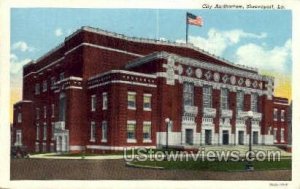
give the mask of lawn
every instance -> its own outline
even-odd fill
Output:
[[[210,171],[241,171],[245,170],[245,166],[246,162],[242,161],[220,161],[222,162],[216,161],[195,161],[192,160],[188,161],[150,161],[138,162],[134,162],[134,164],[141,165],[151,166],[156,167],[162,167],[166,169],[180,169],[189,170]],[[256,161],[252,162],[255,170],[291,170],[291,163],[292,165],[291,159],[283,159],[279,161]]]

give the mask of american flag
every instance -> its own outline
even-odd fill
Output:
[[[191,25],[201,26],[203,25],[203,21],[201,17],[194,15],[190,13],[187,13],[187,23]]]

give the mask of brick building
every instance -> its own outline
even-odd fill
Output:
[[[64,42],[37,60],[24,66],[23,73],[23,100],[14,105],[14,121],[13,125],[14,145],[26,145],[30,151],[76,151],[85,149],[90,150],[120,150],[126,147],[146,146],[156,148],[167,144],[173,146],[226,145],[248,145],[250,121],[252,127],[253,143],[269,145],[287,143],[287,119],[288,99],[273,97],[274,78],[259,74],[257,69],[231,63],[223,59],[210,54],[189,44],[183,44],[154,40],[130,37],[89,27],[82,27],[64,40]],[[253,118],[248,120],[247,113],[250,109],[253,113]]]

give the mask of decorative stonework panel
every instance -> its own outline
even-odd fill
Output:
[[[196,68],[196,76],[197,78],[201,78],[202,76],[202,71],[199,67],[197,70]]]
[[[242,79],[241,77],[238,82],[238,85],[241,86],[243,85],[244,81],[243,77]]]
[[[236,77],[235,76],[231,76],[230,79],[230,83],[233,85],[237,84],[236,83]]]
[[[190,67],[188,67],[186,71],[186,73],[189,77],[190,76],[193,74],[193,69]]]
[[[178,73],[180,76],[183,72],[183,68],[182,65],[179,64],[177,67]]]
[[[219,82],[220,78],[220,74],[216,72],[214,74],[214,80],[215,82]]]
[[[227,83],[228,79],[228,75],[224,75],[222,78],[223,83]]]
[[[211,79],[212,75],[211,71],[207,71],[205,74],[206,79],[209,80]]]
[[[245,83],[247,87],[250,87],[251,83],[252,82],[248,79],[246,79]]]
[[[257,81],[254,81],[252,84],[253,87],[256,88],[257,88],[258,84],[257,85]]]

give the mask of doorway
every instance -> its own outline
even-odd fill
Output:
[[[244,131],[238,131],[238,144],[240,145],[244,145]]]
[[[258,144],[258,133],[259,132],[255,131],[253,133],[253,144]]]
[[[210,130],[205,130],[205,145],[211,145],[212,131]]]
[[[223,130],[222,135],[222,144],[224,145],[228,145],[229,143],[229,134],[228,130]]]
[[[186,142],[185,140],[186,144],[191,145],[193,145],[193,129],[186,129]]]

